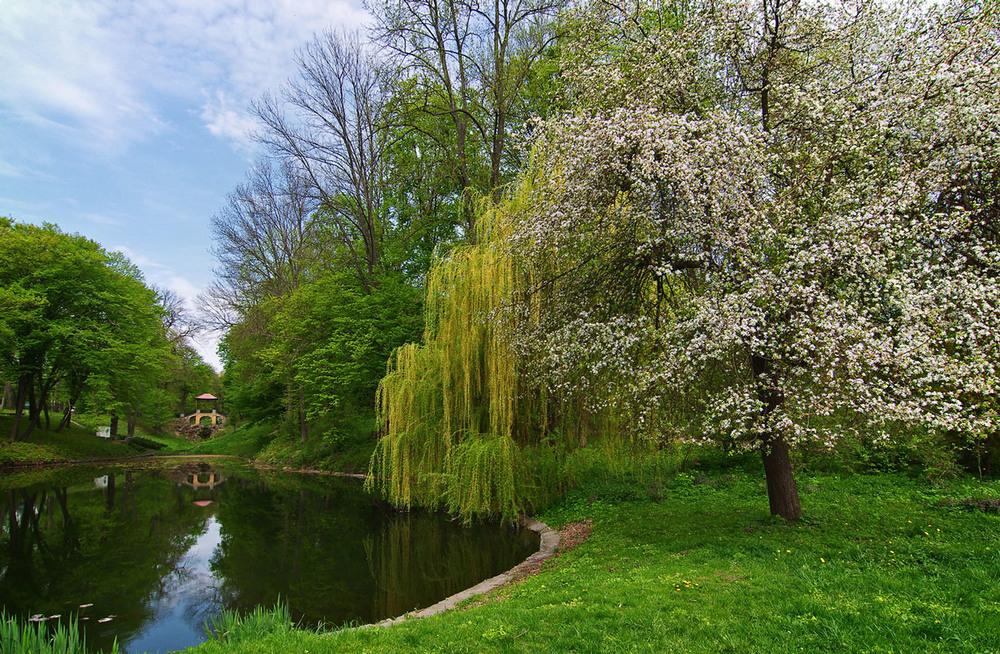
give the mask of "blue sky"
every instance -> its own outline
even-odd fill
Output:
[[[0,0],[0,214],[25,222],[51,222],[99,242],[105,249],[123,251],[144,271],[148,283],[174,290],[191,301],[212,281],[210,218],[224,205],[226,194],[240,183],[256,152],[248,133],[254,126],[248,112],[249,101],[295,74],[294,54],[313,34],[329,27],[362,25],[367,17],[357,0]],[[218,367],[213,339],[204,338],[197,344],[205,359]]]

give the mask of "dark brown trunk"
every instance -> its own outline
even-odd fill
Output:
[[[798,519],[802,514],[801,507],[793,474],[788,444],[782,435],[778,433],[770,426],[772,413],[783,403],[784,397],[774,384],[770,362],[766,358],[751,354],[751,367],[754,375],[758,397],[762,404],[760,419],[768,431],[761,441],[761,450],[765,471],[770,513],[788,520]]]
[[[32,377],[30,374],[24,374],[18,380],[18,384],[14,404],[15,411],[13,423],[10,435],[10,442],[14,442],[18,441],[20,425],[23,414],[24,404],[28,395],[28,389],[31,383]]]
[[[113,440],[117,440],[118,436],[118,425],[119,419],[117,413],[113,413],[111,416],[110,427],[110,438]]]
[[[768,495],[770,512],[787,520],[794,520],[800,517],[802,513],[795,480],[793,476],[788,444],[780,437],[774,437],[762,444],[761,451],[764,464]]]
[[[56,433],[60,433],[64,428],[68,427],[71,421],[74,407],[74,403],[71,403],[66,406],[63,415],[55,431]]]

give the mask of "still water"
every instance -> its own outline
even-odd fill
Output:
[[[308,625],[374,621],[428,605],[509,568],[538,548],[538,537],[532,532],[489,525],[462,526],[443,515],[419,512],[401,514],[363,490],[359,481],[322,476],[262,472],[234,462],[217,462],[145,467],[78,468],[44,473],[45,480],[17,487],[12,477],[0,483],[0,604],[10,615],[63,620],[78,614],[90,648],[109,649],[114,638],[126,652],[168,652],[204,641],[204,623],[224,609],[250,610],[257,606],[273,606],[279,597],[288,604],[294,619]]]

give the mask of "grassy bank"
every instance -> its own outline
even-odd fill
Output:
[[[13,420],[12,416],[3,413],[0,418],[0,466],[11,466],[45,464],[79,460],[117,458],[137,455],[151,451],[139,446],[97,437],[93,430],[72,425],[58,433],[37,428],[33,430],[28,439],[14,443],[9,443],[9,435]]]
[[[164,449],[162,453],[219,454],[240,456],[260,464],[297,469],[314,469],[345,472],[366,472],[375,443],[371,435],[372,429],[371,420],[359,420],[338,431],[331,430],[312,435],[304,444],[299,435],[287,433],[270,423],[249,424],[227,429],[212,439],[192,443],[184,441]]]
[[[350,424],[342,435],[335,432],[313,437],[303,444],[299,437],[283,433],[270,424],[263,424],[228,427],[211,439],[194,441],[160,430],[138,429],[132,443],[99,438],[92,427],[71,425],[59,433],[36,428],[26,440],[9,444],[8,437],[13,421],[12,414],[0,414],[0,467],[33,466],[78,461],[124,458],[143,454],[228,455],[239,456],[262,464],[299,469],[316,469],[349,472],[365,472],[374,446],[369,420]]]
[[[594,533],[581,546],[546,564],[542,573],[499,591],[490,601],[437,617],[391,627],[317,634],[273,626],[197,647],[198,654],[222,652],[558,652],[993,652],[1000,649],[1000,515],[961,506],[961,499],[1000,497],[1000,483],[963,479],[938,487],[901,475],[818,476],[799,479],[807,518],[794,526],[769,518],[761,473],[749,470],[678,474],[661,487],[594,485],[579,487],[541,518],[554,525],[591,519]]]

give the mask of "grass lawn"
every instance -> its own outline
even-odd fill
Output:
[[[9,435],[13,422],[13,417],[9,414],[0,414],[0,466],[39,463],[55,463],[63,461],[125,457],[143,453],[147,450],[97,437],[94,431],[71,425],[59,433],[51,432],[36,428],[25,442],[9,443]]]
[[[657,490],[638,486],[593,484],[576,490],[541,518],[553,526],[591,519],[593,534],[579,547],[548,562],[541,573],[498,591],[490,599],[444,615],[390,627],[317,634],[248,620],[220,642],[211,641],[194,650],[199,654],[230,652],[602,652],[775,652],[983,653],[1000,651],[1000,515],[949,505],[952,499],[1000,496],[1000,483],[963,479],[938,488],[902,475],[815,476],[798,479],[806,518],[794,526],[769,517],[761,472],[681,473]]]

